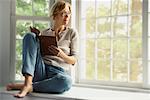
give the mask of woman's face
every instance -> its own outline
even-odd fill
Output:
[[[68,6],[66,6],[62,11],[55,16],[54,21],[55,19],[55,24],[63,25],[67,25],[69,23],[70,19],[71,13]]]

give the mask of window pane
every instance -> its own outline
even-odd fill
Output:
[[[143,78],[142,80],[143,75],[142,72],[143,74],[142,70],[143,72],[142,61],[136,60],[131,60],[130,65],[130,81],[133,82],[142,82]]]
[[[22,39],[18,39],[20,40],[16,40],[16,59],[19,60],[17,59],[21,60],[22,58]]]
[[[16,22],[16,38],[19,39],[23,38],[24,34],[27,32],[29,32],[29,27],[32,26],[32,22],[31,21],[19,20]]]
[[[113,42],[113,55],[114,59],[127,59],[128,55],[128,50],[127,39],[115,39]]]
[[[49,24],[51,23],[48,22],[36,21],[34,24],[35,27],[41,31],[45,29],[49,28]]]
[[[106,59],[110,59],[111,53],[111,43],[110,39],[98,39],[98,58]]]
[[[20,40],[21,39],[17,40],[16,41],[16,72],[15,79],[18,80],[22,80],[23,79],[21,71],[22,65],[22,39]]]
[[[95,0],[81,0],[81,18],[85,18],[85,17],[89,18],[93,17],[91,18],[95,17]]]
[[[111,12],[111,0],[97,0],[96,2],[96,6],[97,12],[96,10],[97,16],[110,16]]]
[[[19,20],[16,22],[16,74],[15,79],[18,80],[22,80],[23,78],[22,73],[21,75],[22,61],[22,41],[23,37],[25,34],[25,33],[29,32],[29,27],[33,25],[31,25],[32,22],[31,21]]]
[[[94,78],[94,74],[95,60],[94,61],[95,56],[94,58],[95,54],[94,56],[95,50],[94,51],[95,47],[94,39],[89,39],[87,40],[86,41],[86,69],[87,67],[86,72],[87,79],[93,79]]]
[[[142,16],[130,16],[129,25],[129,33],[131,37],[142,37],[142,26],[141,28],[142,24]]]
[[[130,42],[130,58],[133,59],[141,59],[142,57],[142,39],[131,39]]]
[[[110,37],[111,33],[111,21],[109,17],[107,18],[102,18],[97,20],[97,30],[99,34],[99,37]]]
[[[127,14],[128,10],[128,0],[112,0],[113,4],[112,2],[113,11],[113,15],[116,15]]]
[[[127,37],[127,31],[128,33],[127,26],[127,17],[114,17],[113,20],[113,33],[114,37]]]
[[[142,4],[143,0],[129,0],[130,4],[130,8],[129,9],[131,14],[141,14],[142,12]]]
[[[15,80],[23,80],[24,79],[21,72],[22,64],[22,60],[16,60],[16,71]]]
[[[34,8],[33,12],[34,10],[34,15],[37,16],[48,16],[49,12],[49,0],[33,0],[33,10]]]
[[[96,27],[95,22],[96,24],[95,19],[95,1],[91,0],[85,0],[81,1],[81,19],[85,20],[81,22],[81,26],[82,24],[84,29],[84,25],[86,29],[84,30],[86,30],[86,34],[90,33],[90,34],[94,32],[95,32],[95,25]]]
[[[32,14],[32,0],[16,0],[16,14],[19,15],[26,15],[31,16]]]
[[[103,60],[99,59],[98,62],[98,70],[97,68],[98,72],[98,80],[105,80],[105,81],[110,79],[110,60]]]
[[[127,75],[128,75],[127,72],[127,61],[121,60],[114,60],[113,63],[113,81],[115,81],[126,82],[128,78]]]

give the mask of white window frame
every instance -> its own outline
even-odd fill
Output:
[[[49,22],[50,20],[50,18],[49,17],[35,16],[26,16],[16,15],[16,0],[12,0],[11,3],[11,20],[10,25],[11,23],[10,27],[11,25],[11,33],[12,31],[11,35],[11,39],[10,42],[11,40],[10,47],[11,49],[10,54],[11,58],[10,56],[10,66],[11,64],[10,69],[10,73],[12,74],[9,74],[14,76],[10,76],[10,78],[12,82],[15,81],[19,82],[21,81],[22,83],[22,80],[15,80],[16,64],[15,65],[16,61],[16,49],[15,51],[16,47],[16,39],[17,41],[16,36],[16,22],[19,20],[24,20],[31,21],[34,25],[34,21],[45,21]],[[51,5],[56,1],[54,0],[50,0],[52,1],[48,4]]]
[[[148,32],[148,0],[143,0],[143,5],[142,3],[143,9],[142,18],[143,26],[142,30],[143,36],[142,35],[143,49],[143,64],[143,84],[128,84],[120,83],[122,84],[115,83],[111,82],[113,83],[104,82],[104,81],[99,82],[83,81],[79,79],[79,78],[81,74],[79,70],[80,70],[80,63],[79,61],[79,66],[76,66],[75,77],[75,84],[85,84],[85,83],[89,86],[99,87],[100,85],[105,86],[124,86],[128,87],[143,88],[150,88],[150,69],[148,66]],[[15,51],[16,45],[15,46],[16,39],[16,33],[15,35],[16,29],[16,21],[20,19],[23,20],[36,20],[45,21],[49,21],[49,18],[44,17],[40,17],[32,16],[33,17],[16,16],[15,11],[16,11],[16,7],[15,2],[17,0],[11,0],[11,5],[12,3],[11,10],[11,20],[10,24],[11,28],[11,35],[10,42],[11,40],[10,46],[11,50],[10,51],[11,56],[10,59],[10,75],[14,75],[12,76],[10,76],[11,81],[15,81],[15,57],[16,49]],[[76,9],[73,9],[72,26],[73,27],[74,27],[78,30],[80,30],[80,20],[79,20],[81,8],[80,0],[72,0],[72,7]],[[80,57],[79,60],[80,62]],[[80,34],[80,31],[79,32]]]
[[[80,61],[79,63],[78,69],[77,67],[76,72],[76,84],[83,84],[89,86],[95,87],[96,85],[96,87],[107,86],[119,86],[124,87],[139,88],[141,89],[146,88],[150,89],[150,69],[148,63],[148,37],[147,39],[148,35],[148,0],[143,0],[142,8],[143,6],[142,13],[142,35],[143,33],[142,38],[142,44],[143,42],[142,48],[142,52],[143,56],[142,54],[143,60],[142,58],[143,66],[144,66],[143,69],[143,84],[135,83],[124,83],[118,82],[120,83],[115,82],[99,81],[94,81],[94,82],[86,80],[80,80],[80,75],[82,75],[80,71],[81,63]],[[76,13],[75,11],[77,17],[74,18],[75,22],[76,22],[75,25],[80,35],[80,27],[81,29],[80,23],[80,19],[81,19],[79,15],[81,15],[81,0],[73,0],[73,4],[75,5],[76,11]],[[80,60],[80,59],[79,57],[79,62]]]

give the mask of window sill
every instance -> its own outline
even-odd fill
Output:
[[[52,99],[65,100],[73,100],[77,99],[82,100],[101,100],[99,99],[104,100],[133,100],[134,97],[137,100],[146,100],[150,99],[150,95],[148,93],[136,92],[119,91],[119,90],[117,91],[105,89],[88,88],[86,87],[77,86],[73,86],[71,89],[63,94],[54,94],[38,93],[34,93],[34,92],[28,95],[30,99],[30,95],[32,97],[40,98],[44,98],[42,100]],[[5,88],[0,88],[0,93],[6,94],[10,94],[11,95],[16,93],[19,91],[6,91]]]

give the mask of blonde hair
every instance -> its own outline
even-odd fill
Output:
[[[69,8],[71,14],[71,5],[69,3],[62,0],[58,0],[60,1],[55,2],[52,6],[50,10],[50,18],[51,18],[55,17],[58,13],[60,13],[67,5]]]

